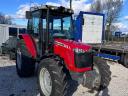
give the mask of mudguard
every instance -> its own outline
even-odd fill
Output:
[[[27,51],[29,53],[27,54],[31,54],[30,55],[33,59],[37,57],[37,54],[36,45],[32,37],[28,34],[20,34],[19,37],[20,40],[23,40],[24,43]]]

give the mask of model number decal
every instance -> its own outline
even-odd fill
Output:
[[[55,44],[59,46],[61,46],[68,49],[71,49],[70,46],[67,45],[57,41],[55,41]]]

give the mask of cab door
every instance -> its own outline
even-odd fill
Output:
[[[33,44],[35,47],[37,54],[38,56],[40,52],[39,51],[39,40],[40,42],[39,37],[39,18],[38,17],[34,17],[33,15],[33,18],[28,20],[28,24],[27,28],[28,26],[27,30],[28,28],[27,32],[28,34],[31,38],[33,42]]]

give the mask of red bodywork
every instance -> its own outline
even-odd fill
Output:
[[[23,34],[18,36],[22,36],[22,37],[24,41],[28,51],[30,54],[32,58],[36,58],[37,54],[36,47],[35,43],[31,36],[28,34]]]
[[[63,39],[55,39],[54,50],[54,54],[58,55],[62,58],[63,58],[67,68],[71,71],[76,72],[84,72],[92,70],[92,69],[91,65],[90,67],[82,68],[77,68],[75,65],[75,60],[74,56],[75,58],[74,53],[74,48],[78,48],[84,50],[86,52],[88,52],[92,47],[88,45],[78,42],[72,41],[73,40]],[[37,54],[36,46],[35,42],[30,35],[26,34],[22,34],[21,36],[25,43],[26,47],[27,48],[29,53],[30,53],[33,58],[36,58]]]
[[[85,72],[93,69],[91,68],[93,67],[83,68],[76,68],[75,65],[75,61],[74,58],[75,60],[74,56],[75,58],[74,53],[74,48],[76,48],[84,50],[86,52],[88,52],[92,47],[88,45],[78,42],[77,42],[70,40],[66,39],[68,40],[62,39],[56,39],[55,41],[54,48],[54,52],[55,54],[61,56],[59,57],[63,58],[67,67],[70,71],[79,72]]]

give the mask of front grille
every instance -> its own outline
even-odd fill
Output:
[[[75,52],[75,64],[77,68],[81,68],[92,67],[93,65],[93,53],[92,52],[78,53]]]

